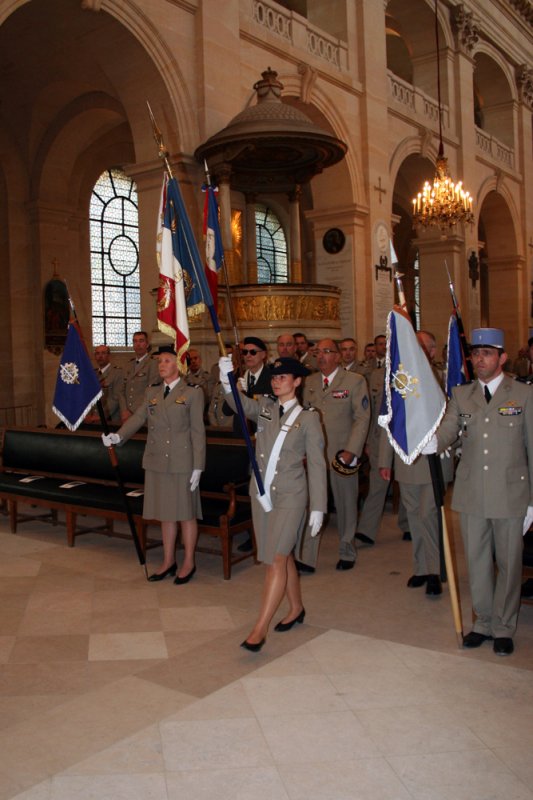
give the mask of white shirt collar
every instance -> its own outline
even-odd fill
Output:
[[[324,380],[327,376],[328,381],[328,384],[331,385],[339,369],[338,366],[332,373],[326,376],[325,377],[322,373],[322,384],[324,384]]]
[[[483,391],[485,386],[487,386],[492,396],[494,395],[497,389],[503,380],[504,378],[504,374],[502,371],[496,378],[492,379],[489,383],[485,384],[485,383],[478,379],[478,381]]]
[[[101,368],[98,368],[100,372],[100,374],[104,374],[110,367],[111,365],[109,362],[108,364]]]
[[[165,389],[167,385],[168,386],[170,387],[170,391],[172,391],[175,386],[177,385],[180,379],[180,377],[179,377],[176,379],[168,384],[164,382],[163,385]]]
[[[282,403],[279,404],[283,406],[283,412],[284,414],[294,406],[298,403],[298,399],[295,397],[291,399],[282,404]]]

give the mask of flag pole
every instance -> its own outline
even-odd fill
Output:
[[[176,214],[188,253],[190,266],[194,271],[195,282],[200,288],[203,301],[209,312],[214,331],[221,356],[226,356],[226,350],[222,336],[220,325],[207,280],[203,272],[204,268],[200,258],[198,249],[189,220],[186,213],[178,183],[174,177],[169,162],[169,154],[164,144],[162,134],[156,123],[150,105],[147,100],[148,109],[152,125],[154,138],[158,147],[158,155],[163,160],[167,173],[175,188],[176,198],[183,207],[183,213]],[[267,502],[268,498],[264,490],[264,486],[255,455],[255,451],[249,433],[239,391],[236,382],[234,374],[230,373],[228,377],[238,416],[240,420],[244,438],[258,490],[260,502]]]
[[[230,289],[229,278],[224,251],[222,247],[222,257],[221,261],[225,287],[228,300],[228,308],[231,326],[232,326],[236,352],[236,360],[240,373],[242,370],[242,363],[240,351],[240,339],[237,325],[233,299]],[[204,158],[204,167],[206,179],[206,190],[209,197],[209,191],[213,191],[208,165]]]
[[[445,571],[447,575],[453,619],[458,645],[461,650],[463,642],[462,616],[453,561],[444,509],[444,484],[441,465],[439,456],[434,453],[427,456],[429,465],[435,502],[438,510],[439,522],[439,547],[441,562],[441,577]],[[399,302],[404,311],[407,311],[406,300],[401,279],[403,276],[396,271],[395,276]],[[444,564],[442,563],[444,555]]]
[[[128,499],[125,486],[123,481],[114,446],[110,445],[107,449],[112,467],[113,467],[123,503],[131,534],[140,564],[143,567],[146,579],[148,578],[145,554],[142,549]],[[73,302],[66,282],[68,299],[75,325],[77,327],[82,344],[89,358],[88,349],[79,323],[75,307]],[[103,431],[105,435],[109,435],[109,428],[101,399],[98,399],[96,405]]]
[[[455,290],[448,267],[446,258],[444,262],[448,279],[448,283],[457,323],[464,362],[469,381],[473,380],[474,376],[474,372],[465,333],[460,309],[456,295]]]

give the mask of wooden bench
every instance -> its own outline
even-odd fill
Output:
[[[15,534],[18,524],[29,519],[45,518],[57,525],[57,511],[65,512],[68,546],[74,546],[75,538],[83,533],[96,532],[110,536],[131,537],[114,531],[114,520],[127,520],[122,494],[117,485],[115,472],[97,431],[79,431],[13,428],[3,430],[1,446],[2,462],[0,469],[0,500],[7,502],[11,532]],[[199,532],[220,538],[220,549],[198,547],[199,552],[215,553],[222,556],[225,580],[231,578],[231,567],[245,558],[256,557],[255,547],[251,553],[232,555],[233,536],[245,530],[252,531],[251,506],[247,491],[248,473],[248,457],[244,443],[235,439],[208,439],[206,466],[200,485],[204,518],[199,523]],[[142,492],[137,496],[129,496],[128,501],[142,549],[160,545],[160,540],[147,539],[147,529],[150,521],[142,518],[144,472],[141,465],[146,436],[137,435],[116,450],[121,475],[127,491]],[[102,517],[105,523],[96,527],[81,527],[77,522],[80,515]],[[45,517],[19,513],[20,502],[47,509]]]

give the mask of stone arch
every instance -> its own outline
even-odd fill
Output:
[[[435,23],[435,10],[432,0],[389,0],[386,7],[386,27],[385,34],[388,41],[387,52],[387,67],[400,78],[420,89],[431,97],[437,98],[436,44],[434,35]],[[454,87],[449,86],[447,70],[443,68],[446,51],[454,52],[454,40],[448,13],[442,3],[438,8],[439,47],[441,55],[441,83],[443,103],[449,103],[448,98]],[[400,40],[396,45],[394,40]]]
[[[515,107],[517,100],[517,88],[508,63],[492,48],[482,43],[476,49],[474,56],[473,83],[473,89],[475,109],[475,122],[478,127],[498,140],[508,147],[515,147]]]
[[[149,18],[137,4],[127,4],[117,0],[102,0],[101,9],[107,12],[118,21],[136,38],[155,66],[169,96],[169,103],[165,110],[165,116],[172,112],[172,123],[164,134],[169,137],[167,144],[171,150],[173,128],[181,133],[179,142],[175,142],[173,149],[192,153],[200,137],[191,97],[181,70],[171,48],[160,35]],[[156,115],[157,106],[152,109]]]
[[[505,331],[507,351],[513,356],[527,338],[529,283],[525,268],[525,259],[518,253],[518,241],[513,212],[514,206],[509,197],[508,192],[504,191],[493,182],[486,182],[480,195],[480,202],[478,216],[478,230],[480,273],[480,302],[481,324],[501,328]]]

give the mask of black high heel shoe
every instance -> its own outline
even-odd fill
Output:
[[[299,615],[291,621],[285,623],[281,622],[277,623],[274,630],[280,632],[284,632],[289,630],[297,623],[301,624],[304,620],[305,616],[305,609],[303,608]]]
[[[177,571],[177,564],[175,563],[172,565],[162,573],[154,573],[147,578],[148,582],[155,582],[160,581],[169,576],[174,576]]]
[[[194,575],[196,571],[196,566],[194,566],[190,572],[186,575],[182,577],[176,577],[174,581],[175,584],[180,585],[188,583]]]
[[[250,643],[246,640],[243,641],[240,646],[246,649],[251,652],[259,652],[262,648],[266,641],[266,638],[263,638],[260,642],[256,643]]]

